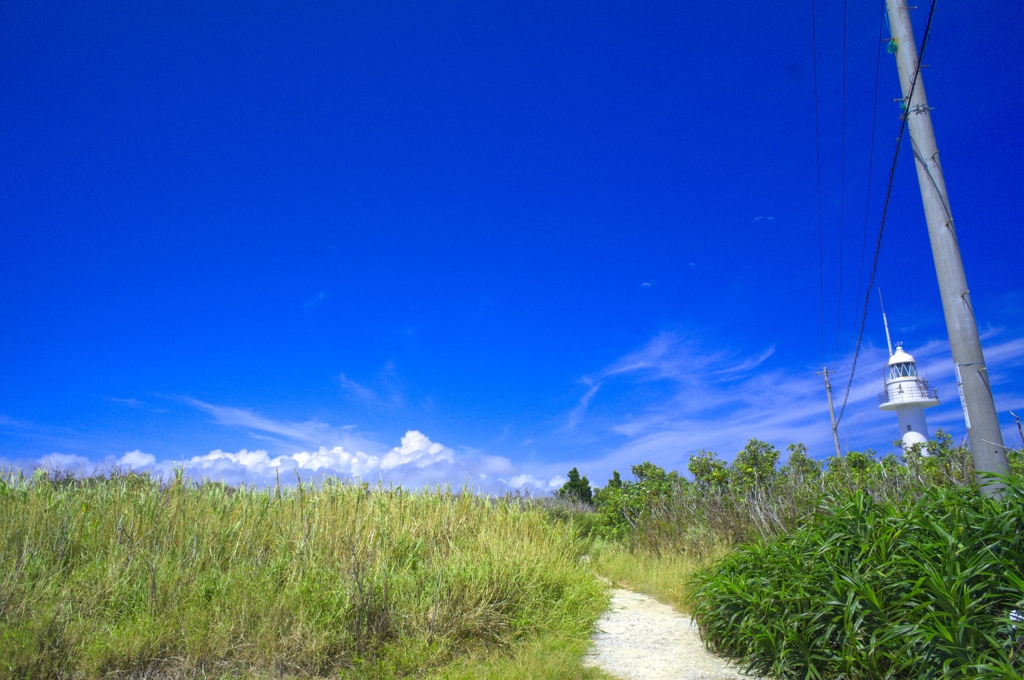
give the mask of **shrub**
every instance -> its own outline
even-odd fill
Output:
[[[790,444],[787,464],[777,467],[778,451],[771,445],[753,438],[728,466],[713,453],[702,450],[689,459],[693,483],[675,474],[669,491],[649,496],[642,513],[632,512],[638,520],[622,534],[630,545],[655,552],[690,552],[698,555],[715,553],[723,545],[734,545],[762,538],[771,538],[802,525],[817,510],[823,497],[862,490],[877,501],[914,499],[932,486],[974,486],[975,480],[968,448],[954,445],[950,436],[939,430],[926,456],[919,446],[879,459],[873,451],[852,451],[841,457],[829,457],[824,464],[809,457],[803,444]]]
[[[742,492],[769,487],[776,477],[776,468],[779,458],[779,452],[771,444],[752,438],[745,447],[737,455],[730,467],[730,483],[736,489]]]
[[[708,491],[713,490],[722,490],[728,485],[730,476],[728,466],[725,462],[718,459],[715,453],[701,449],[689,459],[688,469],[693,477],[693,481],[700,489]]]
[[[606,487],[598,490],[594,495],[594,499],[600,519],[601,533],[606,537],[619,540],[627,540],[648,520],[651,509],[672,493],[673,488],[680,478],[677,472],[666,473],[664,469],[648,461],[631,467],[636,482],[624,482],[616,471]]]
[[[716,652],[739,660],[751,671],[786,678],[960,678],[993,677],[1019,678],[1024,667],[1024,625],[1014,618],[1024,611],[1024,481],[1011,477],[1003,501],[981,498],[973,486],[930,486],[916,496],[876,500],[864,489],[829,496],[808,524],[772,540],[760,540],[740,548],[696,577],[689,592],[695,617],[707,644]]]

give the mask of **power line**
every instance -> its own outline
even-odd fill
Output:
[[[908,122],[909,114],[908,104],[912,99],[918,80],[927,45],[935,9],[936,0],[932,0],[920,49],[918,54],[918,58],[908,95],[902,102],[901,124],[896,142],[894,155],[889,174],[886,195],[883,207],[871,272],[868,283],[853,362],[842,405],[836,424],[840,422],[845,411],[859,355],[866,320],[870,291],[874,285],[882,239],[894,182],[894,178],[901,145]],[[899,49],[898,43],[894,48]]]
[[[821,169],[820,149],[817,62],[816,35],[816,17],[815,0],[811,0],[812,22],[812,49],[815,128],[816,164],[817,172],[817,212],[819,256],[819,361],[823,355],[823,333],[824,315],[823,292],[823,249],[822,216]]]
[[[841,181],[840,204],[839,237],[838,295],[836,332],[833,367],[837,361],[841,324],[842,296],[843,282],[843,256],[845,205],[845,162],[847,110],[847,59],[848,13],[847,8],[848,0],[844,0],[843,33],[843,106],[841,134]]]
[[[870,142],[869,149],[869,166],[867,176],[867,195],[865,205],[865,214],[863,230],[861,256],[857,293],[857,308],[855,312],[855,319],[860,316],[860,295],[863,288],[864,267],[866,255],[867,239],[870,216],[871,195],[873,172],[873,159],[875,147],[875,140],[880,68],[882,50],[879,46],[877,51],[876,64],[876,72],[873,105],[873,110]],[[882,15],[879,20],[879,36],[878,45],[881,46],[885,22],[886,6],[882,4]]]

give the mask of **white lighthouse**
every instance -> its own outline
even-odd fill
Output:
[[[880,409],[896,411],[902,439],[905,445],[927,443],[929,436],[924,412],[925,408],[936,406],[940,403],[935,389],[929,387],[928,382],[919,376],[914,358],[898,344],[895,352],[891,355],[883,374],[885,387],[885,391],[879,394]]]
[[[885,390],[879,394],[880,409],[896,411],[902,440],[906,446],[914,444],[926,444],[928,440],[928,430],[923,409],[939,405],[937,390],[929,387],[928,381],[919,376],[914,358],[902,348],[901,343],[897,343],[897,351],[893,352],[887,321],[883,305],[882,312],[890,358],[883,372]]]

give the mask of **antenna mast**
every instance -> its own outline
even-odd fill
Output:
[[[893,355],[893,351],[892,346],[886,315],[884,309],[884,303],[882,300],[882,296],[881,291],[879,286],[878,290],[885,329],[887,341],[888,349],[890,357]]]

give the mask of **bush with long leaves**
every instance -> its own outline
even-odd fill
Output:
[[[785,678],[1022,678],[1024,662],[1024,479],[1017,475],[1009,478],[1003,500],[983,499],[972,486],[937,486],[907,497],[876,499],[863,489],[827,496],[808,523],[776,538],[748,543],[697,576],[689,589],[694,616],[708,645],[717,653],[736,659],[750,671]]]

